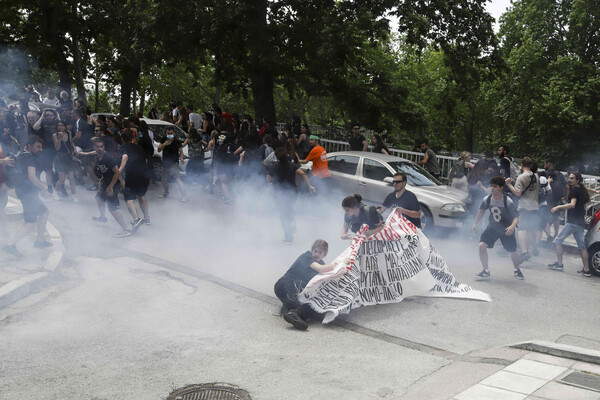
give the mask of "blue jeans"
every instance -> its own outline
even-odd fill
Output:
[[[559,232],[554,241],[555,244],[562,244],[566,238],[572,234],[576,241],[579,250],[585,249],[584,232],[584,228],[578,225],[570,223],[567,223],[561,231]]]

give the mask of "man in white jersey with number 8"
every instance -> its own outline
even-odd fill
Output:
[[[485,197],[482,202],[472,229],[476,234],[478,224],[488,208],[490,212],[489,223],[485,231],[481,234],[479,246],[479,254],[483,269],[480,273],[475,276],[475,280],[485,280],[490,278],[487,248],[493,248],[495,242],[500,239],[502,245],[506,251],[510,253],[514,268],[514,277],[521,280],[525,278],[519,268],[518,257],[516,251],[517,245],[515,235],[515,229],[519,221],[517,208],[514,203],[507,195],[503,193],[503,188],[505,184],[504,178],[498,176],[490,179],[490,186],[492,194]]]

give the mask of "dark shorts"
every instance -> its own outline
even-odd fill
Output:
[[[52,148],[45,147],[39,155],[37,161],[37,165],[38,171],[43,171],[52,170],[54,161],[56,155],[56,151]]]
[[[113,196],[108,196],[105,185],[101,187],[96,194],[96,198],[98,198],[107,203],[109,211],[113,212],[119,210],[119,201],[118,194],[120,190],[120,185],[116,184],[113,189]]]
[[[134,200],[138,197],[142,197],[146,194],[148,187],[148,180],[139,180],[135,181],[127,181],[124,190],[123,188],[123,193],[125,201]]]
[[[48,211],[46,207],[40,198],[38,193],[36,189],[36,191],[30,191],[19,195],[18,197],[22,204],[23,209],[24,221],[27,223],[33,223],[37,222],[38,217],[42,215]]]
[[[534,231],[539,230],[539,210],[519,210],[519,221],[518,228],[522,230],[529,231]]]
[[[70,171],[75,171],[77,164],[71,157],[70,154],[58,153],[55,159],[54,165],[56,173],[66,173]]]
[[[538,220],[539,222],[538,226],[538,230],[544,230],[546,226],[546,225],[550,220],[550,215],[551,215],[549,207],[546,205],[540,205],[538,216]]]
[[[500,239],[502,245],[507,252],[515,252],[517,247],[516,239],[514,233],[508,236],[504,233],[489,227],[481,234],[480,241],[486,244],[489,248],[493,248],[496,241]]]

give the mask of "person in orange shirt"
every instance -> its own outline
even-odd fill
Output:
[[[312,171],[312,176],[311,183],[316,189],[316,194],[322,194],[326,193],[331,175],[328,169],[327,156],[327,152],[319,143],[319,137],[315,135],[311,135],[309,138],[309,143],[312,148],[305,160],[298,160],[302,164],[306,164],[311,161],[313,162]]]

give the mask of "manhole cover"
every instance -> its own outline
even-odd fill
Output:
[[[576,371],[566,376],[559,381],[575,386],[600,392],[600,376],[595,375],[583,372]]]
[[[190,385],[172,392],[169,396],[167,400],[252,400],[248,393],[244,390],[232,385],[224,383],[207,383],[209,384]]]

